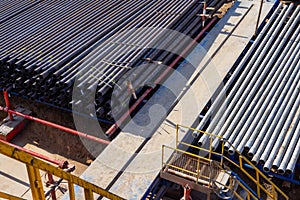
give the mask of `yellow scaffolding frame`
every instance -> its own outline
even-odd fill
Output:
[[[202,160],[207,162],[211,161],[212,154],[213,155],[221,157],[220,166],[222,166],[224,162],[224,159],[232,164],[238,168],[252,181],[256,184],[256,191],[259,199],[261,197],[261,193],[263,192],[272,199],[276,199],[276,192],[280,193],[284,198],[288,200],[289,198],[284,192],[271,181],[267,178],[265,174],[262,172],[245,157],[232,146],[232,144],[225,140],[220,136],[206,132],[182,125],[176,124],[176,148],[168,147],[163,145],[162,150],[162,168],[166,167],[171,165],[164,161],[164,152],[166,148],[172,149],[173,151],[192,156],[200,160],[198,161],[199,166]],[[189,144],[179,141],[178,136],[179,132],[179,128],[184,128],[192,131],[196,131],[200,133],[208,135],[210,139],[210,148],[208,149],[203,148]],[[224,146],[227,142],[237,152],[239,159],[239,165],[234,162],[230,159],[224,155]],[[208,158],[203,157],[181,150],[177,148],[180,145],[184,145],[182,146],[190,147],[207,152],[208,154]],[[222,148],[220,153],[213,151],[212,147],[212,143],[213,137],[220,139]],[[250,165],[255,171],[256,177],[254,177],[250,174],[247,171],[244,167],[244,163]],[[259,182],[263,179],[272,186],[272,194]],[[248,195],[247,199],[250,199],[250,196],[255,199],[257,199],[250,191],[237,180],[240,187],[247,191]],[[193,172],[185,169],[178,169],[193,174]],[[199,173],[195,179],[197,180],[200,178]],[[242,197],[236,196],[240,199]],[[223,186],[226,187],[228,186]]]
[[[32,192],[32,196],[34,200],[41,200],[45,199],[43,187],[42,182],[40,176],[40,170],[44,171],[58,177],[68,181],[69,194],[70,200],[75,200],[74,185],[78,185],[84,189],[84,193],[85,199],[90,200],[94,199],[93,197],[94,193],[113,200],[121,200],[124,199],[103,189],[95,185],[72,174],[52,165],[34,157],[27,153],[17,149],[11,146],[0,141],[0,153],[23,163],[27,165],[26,166],[29,178],[31,190]],[[0,197],[8,199],[16,200],[22,198],[15,197],[4,193],[0,193]]]

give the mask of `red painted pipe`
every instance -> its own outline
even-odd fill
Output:
[[[186,200],[192,200],[191,195],[191,189],[187,183],[183,188],[184,188],[184,195],[183,199]]]
[[[51,163],[59,166],[61,162],[54,159],[52,159],[48,157],[38,153],[24,148],[14,144],[8,142],[0,139],[0,143],[3,143],[15,148],[19,150],[27,153],[35,157],[42,159]]]
[[[176,58],[160,76],[155,80],[155,84],[159,84],[166,76],[176,65],[188,52],[197,42],[208,29],[208,28],[216,22],[217,18],[218,17],[214,17],[207,26],[205,26],[192,42],[185,48],[181,54],[182,55],[177,56]],[[123,114],[121,118],[116,122],[106,131],[106,135],[109,137],[113,135],[118,128],[119,127],[118,124],[122,124],[130,115],[137,107],[151,92],[154,88],[149,88],[142,94],[144,95],[140,96],[138,100],[131,106],[127,112]]]
[[[47,180],[48,187],[56,182],[54,180],[53,178],[53,175],[49,173],[47,174],[48,178],[48,182]],[[50,192],[52,200],[57,200],[56,195],[56,193],[54,189],[52,190],[50,191],[52,192]]]
[[[77,131],[60,125],[44,120],[37,118],[32,116],[26,115],[22,113],[0,106],[0,110],[13,114],[23,117],[23,118],[31,120],[48,126],[64,131],[72,134],[75,135],[92,140],[100,143],[108,145],[110,142],[93,136]]]
[[[5,90],[3,90],[3,93],[6,106],[8,109],[11,109],[11,107],[9,99],[8,92]],[[13,120],[13,115],[10,113],[8,113],[9,118],[12,122]]]

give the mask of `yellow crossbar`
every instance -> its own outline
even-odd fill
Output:
[[[2,192],[0,192],[0,198],[2,198],[10,200],[25,200],[22,198],[20,198],[6,193]]]
[[[34,178],[38,176],[38,170],[41,170],[66,180],[73,185],[77,185],[85,189],[85,195],[90,198],[92,192],[112,200],[121,200],[124,199],[103,189],[91,183],[76,176],[57,167],[55,167],[43,161],[38,159],[27,153],[17,149],[7,144],[5,144],[0,141],[0,153],[14,159],[26,164],[30,177]],[[39,194],[42,190],[39,179],[34,180],[34,185],[31,184],[31,189],[34,190],[35,196],[34,194],[34,199],[41,200],[37,198],[42,198]],[[71,197],[74,198],[74,190],[71,189]]]

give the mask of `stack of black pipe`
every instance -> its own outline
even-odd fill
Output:
[[[132,93],[128,92],[128,84],[132,85],[138,95],[142,89],[140,85],[150,82],[162,72],[164,68],[159,65],[168,65],[176,55],[165,50],[155,49],[156,45],[163,49],[168,49],[171,45],[179,51],[189,44],[187,40],[179,41],[175,38],[179,36],[163,30],[168,29],[175,30],[191,37],[200,32],[202,28],[202,17],[197,14],[203,13],[203,3],[199,1],[187,0],[168,0],[164,1],[148,0],[136,0],[132,1],[114,0],[91,1],[87,0],[49,1],[34,1],[15,0],[0,2],[0,86],[27,98],[47,103],[63,108],[70,108],[75,104],[81,104],[85,107],[96,106],[98,119],[105,117],[112,119],[111,106],[118,107],[118,112],[114,116],[120,116],[123,111],[122,103],[133,97]],[[225,1],[211,0],[207,2],[208,6],[218,9]],[[138,66],[143,64],[150,65],[149,70],[142,70]],[[88,94],[95,90],[91,99],[87,98]],[[81,92],[73,95],[74,87]],[[112,94],[115,101],[110,101]],[[212,14],[215,10],[211,10],[208,14]],[[115,102],[119,105],[111,105]],[[207,24],[210,19],[206,19]]]

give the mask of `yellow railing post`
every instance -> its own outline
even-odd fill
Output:
[[[94,198],[94,196],[92,190],[88,189],[89,188],[84,188],[84,190],[85,200],[93,200]]]
[[[242,155],[239,155],[239,163],[240,161],[239,165],[240,163],[240,168],[243,169],[243,161],[242,157],[243,159]]]
[[[75,197],[74,186],[69,180],[68,182],[69,195],[69,199],[71,200],[75,200]]]
[[[196,184],[198,184],[198,181],[200,173],[200,158],[198,158],[197,165],[197,175]]]
[[[178,137],[179,130],[179,126],[180,125],[176,124],[176,147],[178,147],[179,143],[179,138],[178,140],[179,135]]]
[[[221,157],[221,166],[223,166],[224,158],[224,148],[225,144],[224,146],[224,140],[223,139],[221,140],[222,144]]]
[[[29,178],[30,186],[31,186],[32,196],[34,200],[44,200],[45,198],[42,183],[40,176],[39,170],[27,164],[28,165],[26,165]]]
[[[32,197],[34,200],[38,200],[39,197],[37,189],[35,186],[35,176],[34,171],[32,166],[28,165],[26,165],[28,175],[31,188]]]
[[[33,167],[36,178],[36,184],[38,191],[39,195],[39,199],[42,200],[44,200],[45,199],[43,185],[41,178],[41,177],[39,169],[34,167],[34,169]]]
[[[274,186],[272,184],[272,193],[274,200],[276,197],[276,191]]]
[[[233,179],[231,175],[230,177],[230,189],[232,192],[233,188]]]
[[[212,153],[212,136],[210,136],[210,142],[209,155],[209,159],[211,159]]]
[[[259,173],[256,169],[256,179],[257,183],[256,181],[257,187],[257,194],[259,198],[261,197],[260,186],[261,188],[260,181]]]
[[[164,166],[164,151],[165,147],[164,149],[165,145],[162,145],[162,160],[161,158],[162,164],[162,170]]]

